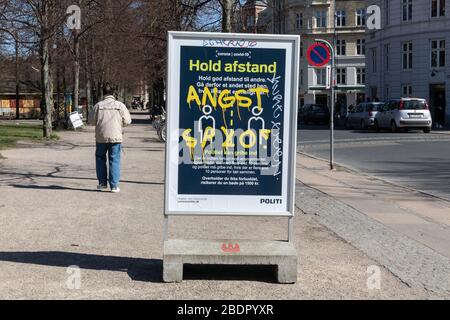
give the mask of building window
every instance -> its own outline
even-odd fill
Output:
[[[446,55],[445,46],[445,40],[432,40],[431,43],[431,66],[432,68],[436,68],[445,67],[445,53]]]
[[[390,67],[390,44],[385,44],[384,46],[384,50],[385,66],[385,70],[388,71],[389,71]]]
[[[356,71],[356,76],[357,80],[356,82],[361,85],[365,84],[365,68],[357,68]]]
[[[402,85],[402,96],[405,97],[411,97],[412,95],[412,85],[408,84],[404,84],[406,85]]]
[[[345,85],[346,83],[346,68],[337,68],[337,84]]]
[[[385,17],[385,24],[388,25],[390,24],[390,9],[389,4],[390,6],[390,1],[388,0],[384,0]]]
[[[356,12],[356,25],[359,26],[365,26],[366,24],[366,9],[358,9]]]
[[[296,16],[296,29],[298,30],[302,28],[303,28],[303,13],[297,13]]]
[[[316,84],[318,85],[325,86],[326,84],[326,68],[322,68],[318,69],[314,69],[316,70]]]
[[[317,11],[315,17],[316,15],[316,27],[319,28],[326,28],[327,26],[327,11]]]
[[[336,43],[336,54],[338,55],[345,56],[346,54],[346,41],[344,40],[337,40]]]
[[[408,70],[412,69],[413,61],[412,63],[413,55],[413,51],[412,53],[413,47],[412,42],[406,42],[402,44],[402,58],[403,70]]]
[[[372,48],[374,49],[371,49],[372,67],[372,71],[373,73],[377,72],[377,55],[376,48]]]
[[[356,43],[357,56],[358,55],[365,55],[365,39],[358,39]]]
[[[346,26],[346,14],[344,10],[337,10],[336,13],[336,26],[338,27],[342,27]]]
[[[389,100],[390,98],[390,90],[389,86],[386,86],[385,89],[385,100]]]
[[[300,46],[300,57],[303,57],[304,55],[304,46],[303,41],[301,41]]]
[[[274,8],[274,15],[275,19],[273,29],[274,27],[274,33],[278,33],[281,34],[285,33],[286,27],[286,20],[284,14],[284,1],[279,0],[275,0],[273,8]]]
[[[372,86],[374,87],[370,87],[370,89],[371,97],[373,101],[377,101],[375,100],[378,99],[378,87]]]
[[[405,21],[411,21],[412,19],[412,0],[402,0],[402,13],[403,11],[402,20]]]
[[[300,85],[303,86],[304,84],[304,72],[302,68],[300,71]]]
[[[445,0],[431,0],[431,16],[434,17],[441,17],[445,16]]]

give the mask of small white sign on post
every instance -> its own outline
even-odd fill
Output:
[[[70,114],[70,120],[72,124],[74,129],[76,129],[82,127],[84,125],[80,115],[78,112],[74,112]]]
[[[331,66],[328,65],[326,68],[326,89],[331,89],[331,84],[332,80],[331,82],[332,76],[332,70]]]

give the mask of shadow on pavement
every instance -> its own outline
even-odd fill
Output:
[[[225,281],[253,281],[269,283],[277,283],[276,274],[276,266],[256,266],[250,265],[245,266],[239,265],[190,265],[188,264],[184,266],[184,280],[202,280]]]
[[[21,177],[25,179],[29,179],[31,181],[35,181],[35,178],[50,178],[55,179],[78,180],[84,180],[97,181],[97,178],[78,177],[70,176],[56,176],[55,173],[62,173],[61,169],[60,171],[48,173],[49,174],[22,173],[12,172],[2,172],[2,174],[8,175],[12,176],[16,178]],[[123,184],[151,185],[164,185],[164,182],[155,182],[137,181],[121,180],[120,182]],[[17,185],[7,184],[10,186],[18,188],[23,187],[29,187],[29,185],[23,185],[15,184]],[[0,179],[0,185],[2,185],[1,181],[4,179]],[[9,181],[13,179],[8,178]],[[86,191],[91,191],[90,189]]]
[[[133,281],[151,282],[158,283],[162,283],[162,260],[158,259],[150,259],[108,256],[76,253],[60,252],[0,252],[0,261],[27,264],[67,268],[71,266],[76,266],[81,269],[126,272]]]
[[[90,189],[74,188],[59,186],[52,185],[48,186],[28,185],[9,185],[15,188],[24,189],[46,190],[66,190],[73,191],[92,192],[99,192],[99,190]]]
[[[143,119],[139,119],[133,118],[132,123],[134,125],[151,125],[151,120],[149,118]]]
[[[423,133],[424,136],[428,135],[422,132],[424,131],[416,129],[402,130],[398,130],[398,131],[394,133],[388,130],[382,130],[379,132],[378,132],[374,129],[369,129],[365,130],[361,129],[349,129],[351,130],[346,130],[352,133],[365,134],[372,134],[376,135],[383,134],[390,134],[395,135],[402,134],[406,135],[407,134],[414,134]]]
[[[79,267],[80,269],[118,272],[126,272],[132,281],[162,283],[163,261],[160,259],[150,259],[110,256],[54,251],[55,252],[0,252],[0,261],[14,263],[66,268],[73,267]],[[277,283],[276,278],[275,266],[245,266],[223,265],[184,265],[184,280],[201,280],[224,281],[253,281],[269,283]]]

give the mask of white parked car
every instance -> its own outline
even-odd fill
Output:
[[[431,132],[432,123],[432,119],[428,104],[425,99],[415,98],[402,98],[398,99],[394,99],[387,102],[375,117],[374,126],[378,133],[381,129],[389,129],[393,132],[396,132],[400,129],[421,129],[426,133]]]

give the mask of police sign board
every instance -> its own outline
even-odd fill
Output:
[[[299,36],[226,34],[212,33],[170,32],[168,52],[168,99],[167,104],[168,118],[166,164],[165,215],[243,215],[294,216],[294,201],[299,61]]]

